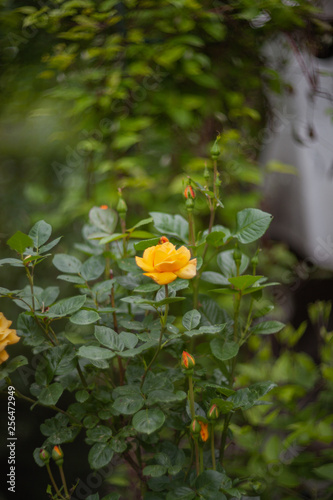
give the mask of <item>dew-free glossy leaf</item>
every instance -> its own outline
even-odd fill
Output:
[[[165,415],[161,410],[157,409],[145,409],[147,410],[142,410],[135,414],[133,418],[132,423],[135,429],[139,432],[147,434],[151,434],[160,428],[164,423],[165,419]]]

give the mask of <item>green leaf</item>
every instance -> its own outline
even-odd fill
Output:
[[[251,328],[251,332],[252,334],[265,335],[276,333],[280,331],[285,325],[282,323],[278,321],[265,321],[257,324],[253,327]]]
[[[76,392],[75,397],[78,402],[83,403],[89,399],[90,395],[88,391],[84,390],[81,390]]]
[[[178,239],[186,243],[188,243],[189,224],[182,216],[178,215],[171,215],[163,213],[155,212],[150,212],[150,214],[153,218],[155,227],[160,233],[176,237]]]
[[[84,304],[86,300],[86,294],[81,296],[76,296],[69,298],[60,300],[60,301],[50,307],[48,311],[45,315],[49,317],[58,317],[69,316],[73,314],[81,308]]]
[[[151,340],[140,346],[135,348],[136,349],[130,349],[116,353],[120,356],[124,358],[129,358],[134,357],[139,354],[151,348],[152,347],[157,345],[158,341],[156,340]]]
[[[219,392],[228,397],[229,396],[235,393],[235,391],[227,387],[221,386],[217,384],[209,383],[205,383],[205,387],[210,387],[215,389]]]
[[[150,246],[155,246],[159,243],[160,239],[160,237],[155,237],[157,238],[153,238],[138,242],[134,244],[134,247],[136,251],[143,251],[147,248],[152,247]]]
[[[53,265],[59,270],[65,273],[76,274],[78,273],[80,269],[82,264],[81,263],[77,258],[66,254],[56,254],[53,259]]]
[[[162,476],[163,475],[167,472],[167,467],[162,465],[147,465],[143,470],[143,475],[147,476],[158,477]]]
[[[137,336],[132,333],[128,332],[122,332],[119,334],[119,338],[120,340],[124,345],[126,347],[129,349],[133,349],[137,344],[138,343],[138,339]]]
[[[89,452],[88,457],[89,464],[92,469],[100,469],[108,464],[111,460],[114,454],[112,449],[110,445],[106,443],[95,443]]]
[[[62,236],[53,240],[47,244],[40,247],[39,249],[39,253],[41,254],[47,252],[57,245],[61,239],[62,237]]]
[[[195,486],[198,493],[204,498],[208,500],[212,500],[217,497],[217,493],[220,489],[225,478],[225,474],[212,470],[208,470],[201,473],[197,478],[195,482]]]
[[[151,434],[159,429],[164,423],[165,419],[165,415],[161,410],[157,409],[148,409],[146,410],[142,410],[135,414],[133,418],[132,423],[135,429],[139,432],[147,434]]]
[[[221,361],[225,361],[231,359],[236,356],[239,350],[239,346],[236,342],[232,341],[228,341],[218,338],[214,338],[210,343],[211,351],[214,356]]]
[[[215,404],[217,405],[219,410],[222,414],[226,414],[233,410],[234,406],[233,402],[231,401],[227,401],[219,398],[215,398],[211,400],[211,404]]]
[[[184,486],[181,486],[169,492],[166,497],[166,500],[192,500],[196,498],[196,494],[193,490],[188,487]]]
[[[83,263],[79,271],[80,275],[87,281],[97,280],[103,273],[105,269],[105,259],[101,256],[92,256],[87,260]]]
[[[116,493],[111,493],[107,495],[102,498],[101,500],[119,500],[120,498],[120,494]]]
[[[151,223],[153,222],[153,218],[151,217],[142,220],[135,224],[132,228],[128,229],[129,232],[131,232],[138,228]]]
[[[204,281],[218,285],[228,285],[229,283],[227,278],[221,274],[220,274],[216,272],[206,271],[208,272],[203,272],[201,275],[201,279]]]
[[[201,315],[200,312],[195,309],[185,313],[183,317],[182,322],[183,326],[188,330],[192,330],[196,328],[199,324],[201,319]]]
[[[141,409],[144,405],[144,400],[140,394],[131,394],[126,396],[122,396],[116,399],[113,404],[113,408],[121,414],[131,415],[135,413]]]
[[[206,239],[207,243],[215,247],[218,247],[223,245],[227,240],[230,236],[230,231],[225,228],[225,232],[221,231],[213,231],[209,234],[207,235]]]
[[[39,395],[38,400],[43,404],[48,406],[55,405],[61,396],[64,390],[61,384],[57,382],[56,382],[43,389]]]
[[[153,302],[151,303],[156,307],[160,307],[164,305],[182,301],[185,300],[185,297],[169,297],[159,301]]]
[[[186,393],[182,391],[178,391],[175,393],[171,391],[159,389],[158,390],[154,390],[149,392],[148,395],[148,399],[146,400],[146,404],[150,406],[151,405],[153,405],[157,403],[172,403],[180,401],[183,401],[186,397]]]
[[[29,233],[29,236],[33,239],[34,245],[36,248],[40,248],[50,237],[52,232],[52,228],[50,224],[46,223],[44,220],[40,220],[32,227]]]
[[[81,325],[85,325],[94,323],[101,319],[97,312],[89,310],[80,310],[70,317],[70,321],[75,324]]]
[[[259,239],[266,231],[270,224],[273,216],[269,214],[258,209],[251,208],[247,208],[237,213],[237,220],[236,231],[234,237],[238,239],[241,243],[245,244],[253,242]]]
[[[107,233],[112,234],[117,226],[118,216],[116,212],[110,208],[106,209],[102,209],[98,207],[94,207],[89,211],[89,216],[91,223],[99,229]]]
[[[1,365],[0,376],[0,380],[2,380],[6,378],[11,373],[21,366],[27,365],[28,364],[28,360],[25,356],[21,355],[20,355],[13,358],[8,362],[7,362],[5,366]]]
[[[233,277],[228,279],[229,282],[238,290],[243,290],[250,287],[255,283],[263,278],[263,276],[243,275],[241,276]]]
[[[145,293],[149,293],[154,292],[160,289],[160,285],[152,283],[146,283],[148,284],[141,285],[133,290],[134,292]]]
[[[110,428],[106,426],[102,425],[99,425],[91,429],[88,429],[86,433],[87,437],[90,441],[88,444],[92,444],[91,442],[105,442],[112,436],[112,432]]]
[[[95,331],[94,335],[99,342],[110,349],[118,351],[122,351],[125,347],[124,344],[116,332],[110,328],[103,326],[95,326]]]
[[[322,478],[331,482],[332,482],[333,474],[333,463],[329,463],[321,466],[313,469],[313,470],[315,473],[317,475]]]
[[[86,358],[90,360],[104,360],[114,358],[115,354],[109,350],[96,346],[81,346],[78,351],[78,356]]]
[[[18,253],[22,255],[27,247],[33,247],[34,243],[32,238],[29,236],[25,234],[20,231],[17,231],[7,242],[8,246],[13,250],[17,251]]]
[[[237,276],[237,269],[236,264],[233,257],[234,251],[232,250],[228,250],[222,252],[218,254],[217,259],[217,263],[222,273],[226,278],[230,278],[236,276]],[[241,260],[239,270],[239,274],[243,274],[247,267],[249,263],[249,259],[246,255],[242,253],[241,256]]]
[[[57,299],[60,292],[60,291],[59,287],[55,286],[51,286],[46,288],[41,292],[41,293],[38,298],[39,303],[45,307],[46,306],[50,306]]]
[[[265,395],[276,387],[278,386],[275,383],[268,381],[264,382],[260,382],[253,384],[249,387],[249,389],[251,393],[256,400],[259,399]]]
[[[79,276],[67,275],[58,275],[57,278],[58,279],[68,282],[77,284],[81,284],[83,285],[85,284],[85,280]]]
[[[0,266],[7,264],[8,264],[13,267],[24,267],[24,265],[22,261],[18,259],[12,258],[6,258],[0,260]]]

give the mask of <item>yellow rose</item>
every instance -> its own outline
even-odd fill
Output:
[[[9,356],[5,349],[7,345],[16,343],[21,339],[16,334],[16,330],[10,329],[9,328],[12,322],[6,319],[2,312],[0,315],[0,364],[7,360]]]
[[[191,259],[190,251],[185,246],[181,246],[177,251],[176,246],[168,241],[166,237],[162,237],[161,239],[164,243],[147,248],[143,254],[143,258],[136,257],[136,262],[139,267],[145,271],[144,275],[151,278],[160,285],[165,285],[171,283],[178,277],[184,279],[192,279],[196,274],[196,267],[197,259]]]

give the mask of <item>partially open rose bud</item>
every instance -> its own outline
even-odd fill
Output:
[[[201,428],[200,433],[200,437],[203,442],[205,442],[208,440],[209,434],[208,428],[208,424],[201,421],[199,421],[200,426]]]
[[[196,194],[195,193],[193,189],[190,185],[186,186],[186,187],[184,191],[184,195],[186,199],[185,205],[188,212],[192,212],[194,207]]]
[[[199,420],[193,419],[190,425],[190,430],[193,437],[198,437],[201,431],[201,427],[199,422],[197,421]]]
[[[210,408],[207,413],[207,418],[210,420],[214,420],[218,419],[219,415],[219,412],[216,404],[213,404]]]
[[[193,356],[187,352],[185,351],[183,351],[181,361],[181,366],[186,370],[193,370],[193,369],[195,365],[195,360]]]
[[[193,186],[187,185],[184,191],[184,195],[186,199],[190,198],[194,199],[196,196],[196,195],[192,187]]]
[[[64,454],[60,446],[54,446],[53,450],[52,451],[52,458],[59,467],[62,466],[63,462]]]

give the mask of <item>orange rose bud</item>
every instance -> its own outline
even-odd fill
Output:
[[[208,440],[209,435],[208,428],[208,424],[205,423],[201,421],[199,421],[200,427],[201,425],[200,436],[202,441],[205,442]]]
[[[108,209],[109,208],[108,205],[104,205],[106,204],[100,206],[100,208],[104,210]]]
[[[187,352],[185,351],[183,351],[181,361],[181,366],[186,370],[191,370],[193,369],[195,365],[195,361],[194,357]]]
[[[40,459],[45,463],[43,464],[48,464],[50,459],[50,456],[46,449],[41,448],[40,451],[39,455]]]
[[[193,189],[189,184],[185,189],[184,191],[184,195],[186,199],[190,198],[194,199],[196,196],[196,195]]]
[[[198,437],[201,431],[201,427],[199,421],[195,419],[191,422],[190,427],[191,434],[195,437]]]
[[[162,236],[159,241],[160,246],[161,245],[165,243],[169,242],[169,240],[166,236]]]
[[[52,458],[59,467],[62,466],[63,462],[64,454],[60,447],[55,445],[52,451]]]
[[[218,419],[219,415],[219,412],[216,404],[213,404],[210,408],[207,414],[207,418],[211,420],[215,420]]]

